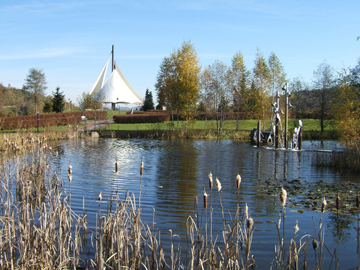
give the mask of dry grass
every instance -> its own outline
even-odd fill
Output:
[[[8,133],[0,135],[0,153],[4,152],[11,153],[9,152],[20,153],[23,151],[30,151],[38,146],[47,148],[47,142],[50,141],[58,140],[73,139],[78,138],[79,135],[75,127],[69,126],[67,130],[62,131],[54,130],[49,129],[41,133],[34,133],[26,131],[19,130],[15,133]]]
[[[352,149],[347,149],[343,151],[336,151],[329,153],[315,153],[312,161],[313,165],[320,167],[334,168],[336,169],[349,171],[356,172],[360,172],[360,153],[359,149],[355,148],[350,148]]]

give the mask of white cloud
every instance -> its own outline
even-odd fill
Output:
[[[59,48],[53,47],[55,48],[44,48],[40,50],[32,51],[7,55],[0,55],[0,60],[13,60],[26,59],[53,58],[60,57],[66,55],[71,55],[80,52],[81,52],[85,51],[81,48],[75,47]]]

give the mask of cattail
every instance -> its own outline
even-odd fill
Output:
[[[279,195],[280,203],[282,207],[284,207],[286,203],[287,197],[287,193],[285,189],[284,190],[282,186],[281,191]]]
[[[143,175],[144,163],[145,162],[141,161],[140,170],[140,175],[142,176]]]
[[[213,187],[213,180],[211,170],[208,176],[209,178],[209,188],[212,189]]]
[[[72,173],[72,167],[69,161],[68,174],[71,175]]]
[[[246,202],[245,204],[245,212],[246,220],[248,217],[248,207]]]
[[[118,173],[118,162],[116,160],[115,165],[115,173]]]
[[[253,226],[254,223],[253,218],[249,217],[246,219],[246,225],[248,230],[251,230]]]
[[[237,185],[237,189],[241,188],[240,187],[241,181],[241,177],[238,173],[236,177]]]
[[[325,197],[324,197],[322,201],[321,210],[322,214],[323,212],[324,214],[325,210],[327,203]]]
[[[339,210],[340,206],[340,198],[338,193],[336,200],[336,209]]]
[[[281,222],[281,217],[279,214],[279,219],[277,225],[277,229],[280,230]]]
[[[100,192],[99,195],[99,202],[101,202],[102,198],[102,192]]]
[[[204,193],[204,208],[207,209],[207,198],[208,196],[205,190]]]
[[[296,234],[299,230],[298,224],[298,220],[297,219],[296,224],[294,227],[294,234]]]
[[[220,181],[219,182],[218,178],[216,178],[216,187],[219,193],[221,191],[222,187]]]
[[[70,174],[68,174],[68,177],[70,184],[72,180],[72,175]]]
[[[312,241],[313,248],[314,250],[318,248],[318,243],[314,238]]]

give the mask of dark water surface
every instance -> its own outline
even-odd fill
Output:
[[[188,140],[173,140],[167,141],[139,139],[126,140],[114,139],[84,140],[66,141],[54,146],[54,150],[59,152],[55,162],[57,169],[62,169],[62,176],[67,186],[67,169],[70,161],[73,168],[73,178],[71,184],[71,204],[73,209],[81,214],[83,207],[83,198],[85,198],[85,207],[88,211],[90,226],[95,226],[95,217],[98,210],[98,195],[102,192],[102,211],[106,213],[108,198],[118,192],[123,199],[127,192],[133,192],[138,199],[140,184],[139,167],[142,159],[144,163],[144,174],[142,178],[142,220],[152,224],[154,209],[156,210],[156,227],[161,229],[166,236],[169,229],[180,236],[183,252],[186,253],[186,220],[189,215],[194,216],[194,198],[198,196],[201,210],[204,187],[209,195],[208,174],[210,169],[214,178],[218,177],[222,184],[221,199],[226,212],[225,216],[229,221],[236,211],[238,197],[235,178],[238,172],[242,177],[240,193],[241,207],[246,201],[256,226],[251,250],[260,269],[269,269],[274,259],[274,248],[277,243],[277,232],[276,227],[281,209],[278,200],[278,193],[272,194],[258,188],[260,182],[270,180],[289,181],[299,179],[303,182],[330,181],[352,181],[360,184],[358,175],[343,176],[328,169],[317,169],[311,165],[313,151],[288,151],[257,148],[247,143],[238,143],[232,140],[214,141]],[[356,249],[356,216],[341,225],[340,269],[354,268],[358,264]],[[306,209],[302,214],[296,209],[286,208],[286,243],[295,235],[293,229],[297,219],[300,229],[297,240],[306,233],[315,236],[312,216],[318,225],[321,214]],[[325,242],[332,252],[337,246],[336,241],[339,218],[330,212],[324,214]],[[212,189],[212,205],[214,209],[214,220],[222,229],[222,219],[218,191]],[[339,146],[332,142],[311,142],[305,141],[302,149],[332,149]],[[314,252],[309,241],[308,255],[309,269],[314,261]],[[119,164],[119,174],[114,174],[115,159]],[[330,260],[330,255],[326,255],[327,264]]]

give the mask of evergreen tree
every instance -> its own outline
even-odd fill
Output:
[[[61,113],[64,109],[64,97],[63,92],[58,91],[61,89],[58,87],[57,86],[55,94],[53,91],[53,102],[52,107],[54,112],[59,113]]]
[[[52,112],[52,104],[51,100],[47,100],[47,102],[46,100],[44,104],[43,111],[44,113],[48,113]]]
[[[146,90],[144,104],[142,108],[143,111],[151,110],[154,109],[154,104],[153,99],[152,92],[150,92],[147,88]]]

